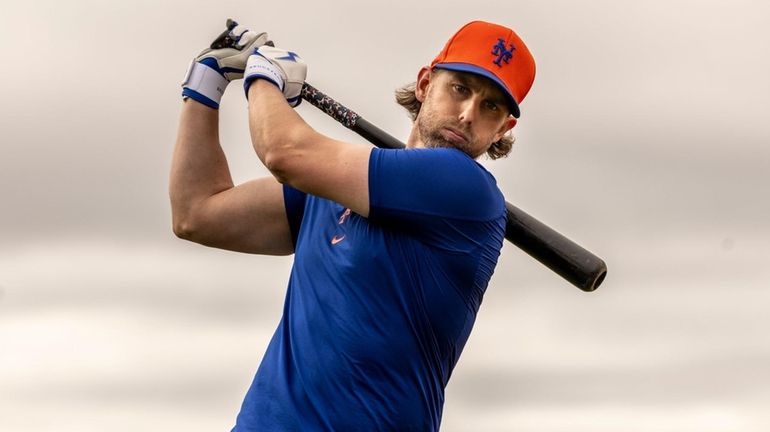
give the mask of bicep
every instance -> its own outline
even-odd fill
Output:
[[[283,187],[271,176],[250,181],[213,195],[202,202],[195,214],[195,233],[191,240],[212,247],[241,252],[271,255],[287,255],[293,253],[294,248],[283,199]]]

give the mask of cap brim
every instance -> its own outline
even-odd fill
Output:
[[[481,75],[493,81],[501,88],[508,99],[510,110],[513,117],[518,118],[520,117],[520,110],[518,104],[513,96],[500,79],[490,72],[484,69],[474,65],[465,63],[440,63],[432,66],[436,68],[462,72],[466,72]]]

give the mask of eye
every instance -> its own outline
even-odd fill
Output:
[[[456,84],[452,84],[452,87],[455,92],[462,94],[466,94],[469,90],[468,88],[460,84],[454,83]]]
[[[485,101],[485,108],[491,111],[496,112],[499,110],[499,107],[495,102],[491,101]]]

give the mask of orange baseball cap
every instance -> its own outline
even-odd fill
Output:
[[[520,117],[520,104],[531,88],[535,75],[535,62],[529,50],[521,39],[512,29],[499,25],[481,21],[473,21],[462,27],[446,44],[443,49],[431,64],[431,68],[437,68],[478,74],[490,79],[501,87],[509,98],[511,113],[515,118]]]

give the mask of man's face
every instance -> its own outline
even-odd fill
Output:
[[[430,70],[426,68],[421,71],[416,85],[416,97],[423,103],[415,123],[421,142],[428,148],[443,147],[458,148],[475,159],[485,153],[492,143],[496,142],[515,125],[515,119],[509,115],[506,99],[502,90],[490,80],[475,74],[445,70]]]

